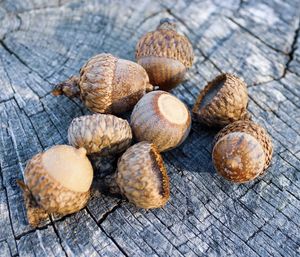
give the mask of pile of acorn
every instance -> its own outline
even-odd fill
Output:
[[[82,67],[78,76],[73,76],[66,81],[57,85],[53,91],[54,96],[63,94],[69,97],[79,97],[90,110],[98,114],[88,115],[76,118],[71,123],[68,132],[69,145],[58,145],[34,156],[27,164],[24,175],[24,182],[19,181],[19,185],[23,189],[29,222],[32,226],[36,226],[51,213],[64,215],[76,212],[83,208],[89,199],[93,175],[93,168],[87,156],[92,155],[100,156],[121,154],[113,178],[120,194],[138,207],[149,209],[163,207],[168,200],[170,193],[168,175],[160,153],[175,148],[187,138],[191,127],[191,116],[187,107],[178,98],[167,92],[183,81],[187,69],[192,65],[194,56],[191,44],[185,36],[178,34],[173,21],[164,19],[155,31],[145,34],[139,41],[136,48],[137,63],[115,57],[105,53],[94,56]],[[229,74],[221,74],[212,81],[201,91],[192,111],[194,120],[214,127],[224,127],[215,137],[212,157],[215,168],[220,175],[231,181],[241,183],[247,182],[264,173],[270,163],[272,155],[272,144],[270,138],[264,129],[250,120],[250,116],[247,111],[248,97],[246,84],[236,76]],[[111,114],[119,114],[133,109],[129,123],[125,120]],[[138,143],[130,147],[133,136]]]

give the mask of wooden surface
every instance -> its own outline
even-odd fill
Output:
[[[1,0],[0,5],[0,163],[0,256],[188,256],[282,256],[287,257],[300,255],[300,58],[300,35],[299,31],[300,1],[296,0],[240,0],[174,1],[129,1]],[[87,207],[78,213],[67,217],[52,217],[38,229],[33,229],[27,224],[22,194],[16,183],[16,179],[21,179],[26,161],[38,152],[53,145],[67,143],[67,129],[72,119],[88,112],[79,101],[61,97],[55,98],[50,93],[52,84],[62,80],[75,73],[88,58],[100,52],[110,52],[120,57],[133,60],[135,45],[139,37],[147,31],[155,28],[160,19],[165,17],[175,18],[178,22],[180,31],[190,38],[196,54],[196,60],[187,77],[187,81],[172,92],[191,108],[199,91],[211,79],[222,71],[232,72],[243,77],[249,86],[250,101],[249,109],[255,120],[265,126],[273,138],[275,149],[272,165],[265,177],[244,185],[234,185],[217,176],[212,166],[210,155],[212,138],[216,132],[195,124],[186,142],[180,147],[163,155],[171,180],[171,199],[165,208],[151,211],[138,209],[124,201],[101,195],[97,185],[104,173],[112,170],[115,163],[114,159],[102,161],[95,181],[93,197]]]

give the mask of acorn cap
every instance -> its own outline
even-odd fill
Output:
[[[73,76],[68,79],[67,80],[56,85],[52,91],[52,94],[56,96],[64,94],[69,97],[80,97],[83,102],[91,111],[99,113],[121,113],[132,109],[139,99],[147,92],[153,90],[153,86],[149,82],[149,78],[145,69],[140,65],[131,61],[117,58],[110,54],[103,53],[95,56],[88,60],[86,64],[82,67],[78,76]]]
[[[64,215],[75,212],[83,208],[86,204],[90,195],[89,191],[93,177],[93,170],[91,164],[86,156],[86,150],[82,148],[78,149],[65,145],[57,145],[42,153],[35,155],[27,164],[24,174],[25,185],[31,193],[37,205],[48,213],[56,213]],[[29,216],[29,222],[31,219]]]
[[[170,195],[169,180],[165,166],[164,166],[162,158],[154,144],[151,144],[147,142],[141,142],[134,145],[127,149],[127,150],[118,161],[118,165],[116,177],[116,181],[119,187],[121,192],[127,199],[138,207],[149,209],[152,208],[159,208],[164,206],[168,200]]]
[[[233,182],[243,183],[252,180],[261,174],[264,168],[265,162],[265,155],[264,150],[262,146],[258,140],[254,137],[244,132],[232,132],[220,138],[216,143],[213,149],[213,162],[216,169],[220,175],[229,180]]]
[[[102,53],[91,58],[87,62],[80,70],[80,80],[79,82],[80,86],[81,98],[85,105],[89,108],[96,112],[105,113],[111,113],[112,99],[113,99],[112,94],[113,87],[112,85],[114,76],[114,72],[116,68],[117,58],[110,54]]]
[[[212,81],[208,83],[205,87],[200,93],[194,106],[192,111],[194,116],[196,120],[205,124],[209,126],[225,126],[228,124],[237,120],[245,119],[249,119],[249,115],[246,110],[248,101],[247,85],[241,79],[231,74],[225,73],[218,76]]]
[[[256,139],[260,144],[263,148],[265,155],[265,161],[263,169],[260,175],[264,174],[264,173],[270,164],[272,159],[273,149],[272,142],[270,137],[264,128],[257,124],[251,121],[237,121],[231,124],[230,124],[221,130],[216,136],[214,140],[214,146],[221,139],[225,136],[231,133],[236,132],[243,132],[250,135]]]
[[[136,59],[138,60],[143,57],[155,56],[156,57],[164,57],[169,58],[180,61],[186,68],[190,68],[192,65],[194,57],[192,46],[188,39],[185,36],[178,34],[174,26],[168,21],[161,23],[155,31],[149,32],[142,37],[137,44],[136,49]]]
[[[131,125],[134,136],[139,141],[147,141],[155,144],[160,152],[170,150],[181,144],[187,137],[189,133],[191,125],[191,119],[189,111],[185,104],[173,95],[163,91],[154,91],[147,94],[138,102],[133,111],[131,117]]]
[[[106,155],[119,153],[127,149],[131,143],[132,138],[132,134],[131,129],[127,121],[112,115],[100,114],[89,115],[83,116],[73,119],[70,126],[68,130],[68,137],[69,143],[73,146],[78,148],[82,147],[86,149],[88,154]]]

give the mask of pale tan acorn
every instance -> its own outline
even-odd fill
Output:
[[[168,19],[162,19],[159,25],[155,31],[149,32],[142,37],[137,44],[136,49],[136,59],[139,64],[144,67],[148,74],[149,75],[150,83],[155,86],[159,86],[160,89],[168,91],[175,87],[184,80],[184,76],[188,68],[192,67],[194,56],[192,46],[187,37],[179,34],[176,30],[176,25],[175,21]]]
[[[273,150],[271,139],[263,127],[251,121],[236,121],[222,129],[216,136],[214,140],[214,145],[212,155],[214,165],[218,173],[225,178],[233,182],[240,183],[248,182],[265,173],[271,162]]]
[[[116,182],[122,195],[123,195],[132,203],[138,207],[147,209],[163,207],[167,202],[170,196],[169,179],[162,158],[154,144],[146,142],[141,142],[129,147],[121,157],[118,162],[116,177]]]
[[[238,120],[249,119],[250,117],[247,111],[248,98],[247,87],[244,81],[243,81],[234,75],[225,73],[218,76],[213,80],[207,84],[203,90],[201,91],[193,108],[192,112],[195,120],[205,124],[211,126],[223,127],[233,122]]]
[[[69,97],[80,97],[83,102],[91,111],[99,113],[110,113],[117,114],[131,110],[140,98],[147,92],[153,90],[153,86],[149,83],[149,79],[147,74],[143,67],[136,63],[115,57],[110,54],[103,53],[95,56],[88,60],[85,65],[81,68],[79,76],[72,76],[67,81],[57,84],[52,92],[55,96],[63,94]]]
[[[154,91],[145,95],[137,104],[132,112],[130,124],[135,138],[139,141],[147,141],[155,144],[160,152],[170,150],[180,145],[188,136],[191,126],[191,117],[188,109],[184,103],[174,96],[164,91]]]
[[[132,139],[132,132],[128,122],[125,120],[109,114],[95,114],[91,115],[88,115],[75,118],[71,123],[68,130],[68,137],[69,143],[73,146],[77,148],[83,147],[87,150],[87,154],[95,154],[98,156],[113,155],[124,151],[130,146]]]
[[[77,149],[71,146],[65,145],[58,145],[34,156],[27,164],[24,174],[24,182],[18,182],[23,190],[27,209],[28,222],[33,226],[37,226],[45,217],[45,214],[55,213],[56,214],[65,215],[76,212],[83,208],[86,204],[90,196],[90,188],[93,177],[93,171],[92,166],[86,155],[86,150],[83,148]],[[32,207],[36,208],[34,210],[30,209]]]

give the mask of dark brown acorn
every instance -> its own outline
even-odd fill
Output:
[[[81,68],[79,76],[71,76],[68,80],[57,85],[52,92],[55,96],[63,94],[69,97],[80,97],[87,107],[94,112],[101,113],[112,113],[117,114],[131,110],[140,98],[147,92],[152,90],[153,88],[151,84],[149,84],[149,79],[147,74],[143,67],[136,63],[126,60],[117,58],[110,54],[103,53],[93,57]]]
[[[137,44],[136,49],[136,59],[139,64],[144,67],[148,74],[149,75],[150,83],[155,86],[159,86],[159,89],[169,91],[183,81],[186,70],[192,66],[194,56],[191,44],[187,38],[176,31],[176,23],[169,19],[163,19],[155,31],[149,32],[142,37]]]
[[[225,73],[218,76],[212,81],[208,83],[205,87],[200,93],[194,106],[192,111],[194,116],[195,120],[205,124],[209,126],[214,126],[223,127],[233,122],[238,120],[249,119],[250,117],[247,111],[248,98],[247,87],[244,81],[231,74]]]
[[[214,140],[214,145],[212,155],[214,165],[218,173],[225,178],[233,182],[242,183],[248,182],[265,173],[271,162],[273,150],[271,139],[263,127],[251,121],[237,121],[223,128],[216,136]]]

